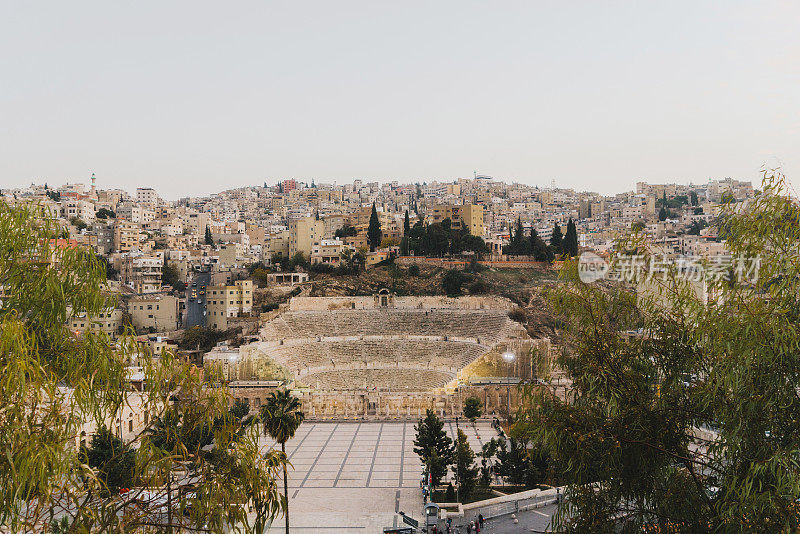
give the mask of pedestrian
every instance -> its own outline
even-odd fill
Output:
[[[484,524],[484,518],[480,512],[478,515],[478,521],[479,527],[483,528]]]

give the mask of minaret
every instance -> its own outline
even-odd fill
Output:
[[[91,187],[90,194],[93,198],[97,196],[96,191],[96,180],[95,173],[92,173],[91,180]]]

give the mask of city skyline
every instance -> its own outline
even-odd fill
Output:
[[[308,181],[446,181],[477,172],[544,188],[555,179],[558,186],[607,194],[625,190],[637,181],[694,183],[729,177],[757,182],[760,167],[779,167],[791,178],[800,175],[795,147],[800,146],[798,66],[800,7],[786,3],[729,3],[723,12],[713,3],[551,5],[513,2],[491,7],[475,3],[381,5],[352,2],[343,4],[246,4],[221,16],[209,3],[194,3],[191,10],[180,6],[59,5],[15,5],[0,24],[0,44],[16,53],[2,57],[7,83],[0,86],[1,187],[20,187],[35,181],[77,181],[94,172],[106,182],[131,191],[139,186],[155,187],[169,200],[290,177]]]
[[[608,197],[631,192],[636,193],[638,183],[643,183],[651,185],[657,182],[652,180],[642,179],[637,180],[629,187],[608,193],[592,190],[583,190],[572,188],[556,182],[553,189],[553,183],[543,184],[528,184],[524,182],[507,180],[500,177],[479,174],[475,176],[466,176],[452,179],[424,180],[413,182],[399,180],[354,178],[348,181],[334,182],[319,181],[314,178],[306,179],[289,177],[269,180],[261,183],[242,184],[235,187],[222,188],[201,194],[170,198],[162,194],[162,190],[158,187],[141,185],[128,189],[112,183],[103,183],[99,178],[94,182],[98,190],[123,190],[127,193],[136,193],[136,189],[153,189],[161,199],[168,202],[175,202],[185,199],[214,197],[222,193],[233,190],[265,187],[270,189],[279,187],[285,181],[295,181],[309,187],[313,184],[317,186],[336,188],[352,185],[359,180],[362,184],[375,183],[383,184],[395,181],[402,185],[429,185],[435,183],[444,184],[457,183],[461,180],[470,180],[476,178],[490,178],[492,182],[497,182],[512,185],[516,184],[527,187],[537,187],[543,190],[571,190],[578,194],[597,194],[601,196]],[[6,191],[23,190],[30,186],[36,186],[40,187],[45,185],[54,190],[72,185],[83,184],[87,192],[92,187],[92,177],[96,177],[94,172],[84,180],[79,179],[58,181],[35,180],[27,184],[11,187],[0,187],[0,191]],[[719,178],[710,177],[703,181],[666,181],[662,183],[701,188],[714,181],[733,179],[737,178],[728,176]],[[761,173],[756,178],[744,180],[752,183],[755,190],[759,187]]]

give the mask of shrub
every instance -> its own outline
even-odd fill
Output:
[[[451,503],[455,501],[455,492],[452,483],[448,483],[445,494],[445,501],[449,503]]]
[[[524,324],[526,321],[526,313],[524,309],[520,307],[517,307],[509,312],[509,318],[512,320],[521,324]]]
[[[477,280],[468,287],[469,293],[473,295],[484,294],[488,293],[491,287],[485,282],[481,280]]]
[[[467,276],[461,271],[454,269],[450,269],[444,276],[442,280],[442,287],[445,293],[449,296],[460,296],[462,286],[467,280]]]
[[[317,263],[311,265],[308,270],[313,273],[328,274],[334,273],[337,270],[334,266],[328,263]]]
[[[408,273],[410,276],[414,276],[416,277],[420,275],[420,269],[418,265],[416,264],[412,264],[408,269]]]

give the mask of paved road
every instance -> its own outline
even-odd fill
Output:
[[[187,328],[193,326],[205,326],[207,319],[205,312],[207,294],[200,295],[201,287],[206,285],[206,290],[210,283],[211,275],[207,272],[201,273],[194,273],[193,278],[189,281],[186,291],[186,321],[185,325]],[[196,282],[196,286],[192,286],[192,282]],[[192,297],[193,293],[197,296]]]

